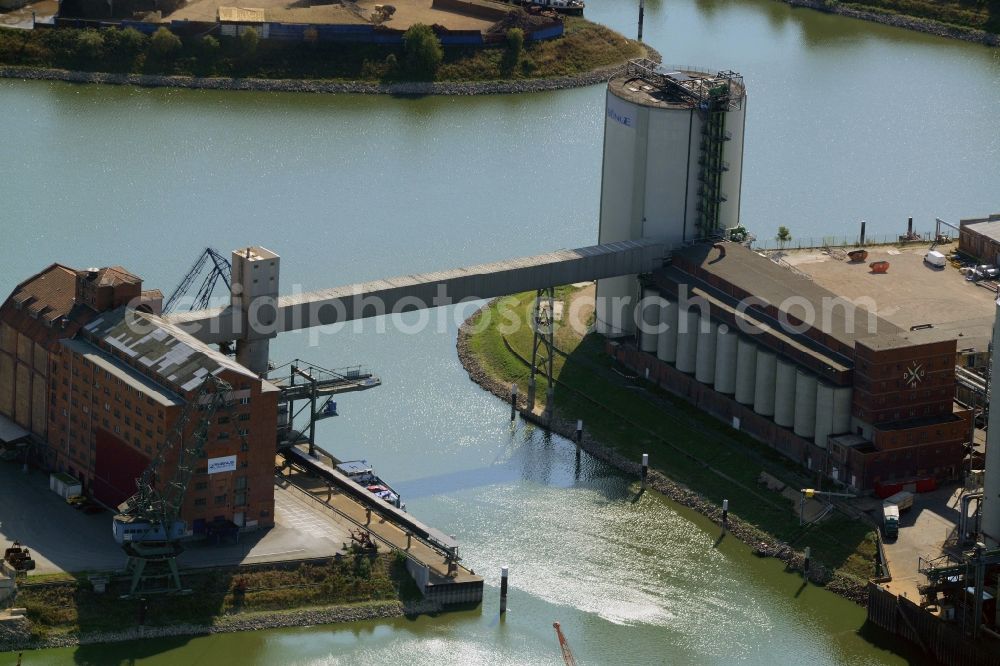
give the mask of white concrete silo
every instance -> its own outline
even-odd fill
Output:
[[[760,348],[757,353],[755,377],[755,388],[753,409],[755,413],[766,416],[774,415],[777,358],[774,353]]]
[[[740,338],[737,345],[737,361],[734,400],[745,405],[752,405],[754,401],[757,346],[748,340]]]
[[[794,424],[796,385],[796,368],[795,364],[784,359],[778,359],[776,365],[775,401],[774,408],[774,420],[776,424],[785,427],[790,427]]]
[[[733,395],[735,389],[737,357],[737,350],[738,334],[724,325],[717,330],[716,341],[716,357],[714,387],[717,392]]]
[[[795,391],[793,432],[798,436],[809,439],[815,436],[816,414],[817,378],[799,369],[796,372],[796,387]]]
[[[833,433],[834,417],[834,404],[835,388],[831,385],[820,381],[817,385],[815,415],[814,443],[821,448],[827,448],[827,439]]]
[[[695,378],[701,383],[710,385],[714,383],[716,360],[716,337],[718,325],[710,320],[707,315],[700,316],[696,357],[696,367]]]
[[[995,369],[1000,367],[998,360],[1000,353],[1000,299],[998,299],[992,339],[992,366],[994,370],[990,376],[990,399],[984,467],[983,495],[981,515],[982,519],[981,526],[983,537],[989,547],[1000,547],[1000,373]]]
[[[669,68],[647,60],[630,62],[625,73],[609,81],[606,96],[599,243],[607,243],[644,238],[659,238],[678,246],[689,241],[716,236],[739,223],[746,93],[742,77],[732,72],[699,72]],[[597,281],[596,329],[609,337],[624,335],[634,332],[633,309],[640,289],[634,275]]]
[[[638,318],[642,323],[640,342],[640,349],[644,352],[653,353],[657,352],[658,328],[660,323],[661,303],[659,292],[653,289],[643,289],[643,297],[639,309]]]
[[[852,386],[835,387],[833,398],[833,421],[832,434],[837,435],[846,433],[850,431],[851,421],[851,406],[853,394]]]
[[[657,348],[657,358],[662,361],[673,363],[676,359],[678,317],[679,307],[677,302],[664,299],[661,305],[660,322],[663,331],[658,335]]]
[[[675,367],[682,372],[690,374],[695,372],[700,315],[697,309],[691,309],[679,312],[677,338],[677,347]]]

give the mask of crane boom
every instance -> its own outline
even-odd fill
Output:
[[[163,305],[163,313],[170,312],[178,306],[181,298],[186,295],[198,277],[203,272],[210,261],[212,265],[200,286],[188,309],[193,311],[209,307],[212,294],[220,278],[229,290],[231,287],[231,262],[224,255],[209,246],[201,254],[175,290],[165,301]]]
[[[576,666],[576,661],[567,641],[561,630],[561,626],[559,622],[554,622],[553,626],[556,632],[559,643],[562,656],[565,666]]]

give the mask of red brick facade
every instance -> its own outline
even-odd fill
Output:
[[[0,414],[28,429],[41,446],[38,462],[49,469],[68,472],[82,480],[86,493],[112,507],[135,492],[135,480],[164,443],[187,403],[197,395],[197,386],[184,389],[82,327],[112,309],[139,302],[142,281],[119,268],[78,272],[56,265],[24,282],[0,308]],[[213,519],[226,519],[248,527],[273,525],[273,481],[278,391],[270,384],[224,366],[215,373],[234,387],[229,406],[213,415],[203,461],[194,469],[181,515],[195,531]],[[207,459],[236,456],[236,470],[207,474]],[[203,413],[194,409],[185,437],[191,435]],[[177,452],[169,460],[160,479],[170,478]],[[196,358],[212,359],[215,352],[202,345]],[[35,295],[25,303],[16,302],[25,293]],[[188,339],[186,345],[201,345]]]

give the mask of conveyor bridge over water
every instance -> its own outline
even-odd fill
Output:
[[[669,258],[669,245],[653,238],[592,246],[438,272],[401,276],[276,298],[277,318],[265,332],[257,324],[252,336],[244,332],[246,315],[231,307],[210,309],[168,315],[169,319],[205,343],[220,343],[252,337],[273,336],[279,333],[339,323],[356,319],[454,304],[573,283],[649,272],[662,267]]]

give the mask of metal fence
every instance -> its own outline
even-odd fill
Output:
[[[790,240],[782,242],[774,238],[766,239],[754,239],[752,246],[754,250],[780,250],[805,249],[835,247],[860,247],[860,235],[832,235],[830,236],[798,238],[794,237]],[[906,235],[894,234],[866,234],[864,243],[865,247],[880,245],[900,245],[908,243],[933,243],[936,239],[933,231],[917,233],[915,238],[904,240]]]

